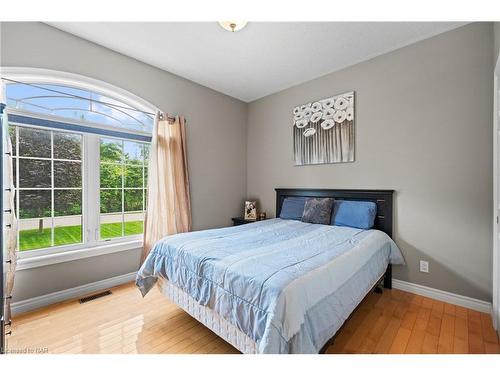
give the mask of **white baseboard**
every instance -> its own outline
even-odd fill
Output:
[[[430,298],[482,312],[490,314],[492,313],[492,306],[491,302],[484,301],[465,296],[460,295],[445,291],[436,289],[421,285],[395,279],[393,279],[392,284],[393,288],[401,290]]]
[[[125,274],[106,279],[68,289],[59,291],[36,297],[12,303],[11,308],[13,316],[17,314],[37,309],[55,303],[77,298],[99,290],[110,288],[116,286],[135,280],[136,272]]]
[[[500,339],[500,309],[496,311],[495,310],[491,310],[493,311],[492,315],[493,325],[495,329],[497,331]]]

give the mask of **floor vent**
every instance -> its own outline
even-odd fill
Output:
[[[92,295],[79,299],[79,303],[82,304],[104,297],[113,293],[109,290],[106,291],[102,292]]]

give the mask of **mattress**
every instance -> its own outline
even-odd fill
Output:
[[[311,224],[290,220],[273,219],[243,226],[180,234],[167,237],[156,244],[139,271],[136,282],[144,295],[160,277],[167,279],[199,305],[208,308],[236,328],[256,344],[255,353],[316,353],[335,333],[362,299],[384,272],[389,263],[397,264],[404,262],[399,249],[385,233],[375,230],[367,231],[351,228]]]
[[[242,332],[235,326],[207,306],[201,305],[181,289],[168,281],[167,279],[160,277],[158,280],[158,286],[160,290],[167,298],[185,311],[190,315],[237,349],[244,354],[257,354],[257,344],[250,338]]]

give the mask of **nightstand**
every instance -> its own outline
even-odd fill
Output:
[[[241,217],[234,217],[233,219],[232,217],[233,225],[234,226],[236,226],[251,223],[252,223],[260,220],[247,220]]]

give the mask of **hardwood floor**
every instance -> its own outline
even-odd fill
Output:
[[[26,348],[46,350],[50,353],[238,353],[238,351],[168,300],[155,288],[143,299],[131,283],[112,289],[113,294],[81,305],[76,301],[69,301],[14,317],[12,329],[13,333],[7,340],[9,350],[22,350]],[[397,290],[384,290],[383,294],[370,294],[338,334],[334,343],[328,348],[327,353],[500,353],[499,341],[488,314],[486,314]]]

